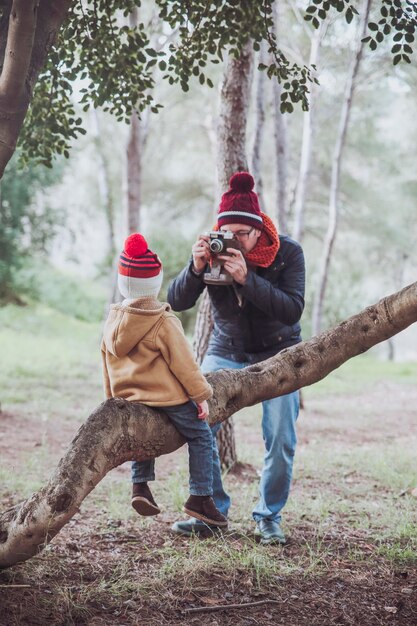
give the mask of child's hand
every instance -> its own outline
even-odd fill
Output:
[[[202,420],[206,419],[209,415],[209,410],[207,401],[204,401],[200,403],[197,403],[198,413],[198,418]]]

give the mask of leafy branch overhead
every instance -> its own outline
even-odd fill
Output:
[[[417,3],[409,0],[381,0],[379,9],[380,19],[376,22],[368,22],[368,28],[371,33],[362,40],[369,44],[370,50],[376,50],[377,46],[383,42],[386,37],[392,36],[394,44],[391,49],[394,66],[402,60],[411,64],[410,56],[413,52],[412,46],[414,42],[417,25]],[[340,13],[344,12],[346,20],[349,24],[358,12],[349,0],[314,0],[306,9],[305,20],[310,21],[315,29],[319,28],[321,21],[325,20],[330,9],[335,9]]]
[[[155,69],[171,84],[178,83],[186,92],[192,78],[213,88],[213,82],[207,74],[207,66],[222,62],[225,54],[238,55],[249,38],[258,51],[262,40],[267,40],[271,61],[269,65],[259,64],[258,69],[266,71],[269,78],[275,77],[282,85],[281,111],[292,113],[295,104],[301,103],[303,111],[308,109],[309,82],[317,81],[307,66],[290,62],[279,47],[274,30],[273,0],[254,2],[250,0],[191,0],[154,0],[155,15],[149,15],[149,5],[137,0],[96,0],[92,3],[78,0],[71,7],[36,85],[32,102],[20,139],[22,160],[35,159],[50,167],[54,154],[68,156],[71,141],[86,132],[74,103],[77,99],[83,109],[98,107],[113,114],[120,121],[128,121],[133,111],[140,113],[149,106],[156,114],[161,106],[155,102],[152,94],[155,83]],[[357,12],[349,0],[316,0],[307,9],[305,17],[316,29],[331,8],[344,13],[349,23]],[[393,17],[390,8],[401,3],[397,0],[382,0],[392,28],[400,29],[405,18]],[[411,31],[405,29],[400,58],[408,59]],[[133,26],[129,24],[129,16],[137,9],[141,20]],[[374,37],[377,43],[385,33],[386,27]],[[370,48],[377,45],[372,38]]]
[[[393,56],[393,64],[396,65],[402,60],[411,64],[410,56],[413,52],[412,44],[414,43],[417,24],[417,3],[406,0],[406,2],[401,2],[401,0],[382,0],[382,5],[380,8],[380,18],[377,23],[373,22],[368,23],[368,27],[372,34],[364,38],[363,42],[369,42],[370,49],[375,50],[380,42],[381,44],[387,36],[391,36],[394,44],[391,49]]]
[[[68,155],[71,140],[84,133],[81,118],[75,113],[73,93],[75,88],[84,111],[91,106],[100,107],[113,114],[121,121],[128,121],[134,109],[139,113],[149,106],[156,113],[161,105],[154,102],[152,92],[155,81],[154,72],[156,66],[170,84],[178,83],[187,92],[191,78],[198,79],[200,83],[213,87],[213,82],[206,74],[206,67],[210,64],[220,63],[227,52],[237,56],[248,39],[252,40],[255,49],[259,49],[261,40],[266,39],[274,59],[267,69],[268,77],[276,76],[283,85],[282,111],[293,112],[293,103],[301,102],[303,109],[307,109],[308,80],[313,80],[307,67],[291,63],[277,46],[273,28],[272,0],[257,3],[237,0],[217,0],[208,4],[205,0],[195,0],[191,2],[156,0],[158,15],[158,46],[150,44],[151,31],[156,19],[151,17],[148,24],[143,20],[135,26],[128,26],[128,15],[141,5],[140,0],[117,0],[110,5],[106,0],[97,0],[93,3],[77,2],[71,8],[36,86],[32,103],[20,138],[23,160],[36,159],[50,166],[55,153]]]

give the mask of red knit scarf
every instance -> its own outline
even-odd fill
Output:
[[[250,264],[262,267],[269,267],[275,258],[280,246],[279,234],[273,222],[265,213],[261,212],[261,214],[263,221],[263,229],[255,247],[250,252],[244,255],[246,259]],[[216,223],[212,230],[218,230],[218,226]]]

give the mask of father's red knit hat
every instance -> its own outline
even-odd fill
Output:
[[[261,230],[263,229],[263,223],[257,194],[253,190],[255,182],[252,176],[247,172],[237,172],[230,178],[229,185],[229,190],[222,195],[217,218],[218,227],[233,223],[242,224],[246,224]]]

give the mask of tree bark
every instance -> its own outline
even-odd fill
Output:
[[[197,362],[201,365],[207,350],[209,340],[213,327],[213,321],[211,313],[211,302],[206,288],[203,294],[197,314],[193,338],[193,349]]]
[[[248,109],[249,107],[254,56],[252,42],[248,42],[244,47],[239,58],[229,56],[221,89],[220,111],[217,137],[218,155],[217,161],[219,189],[222,193],[227,190],[230,177],[234,172],[248,169],[246,153],[246,133]],[[217,441],[221,466],[223,470],[232,468],[237,459],[233,420],[229,420],[228,424],[221,428],[217,434]],[[201,328],[204,324],[206,328],[205,334],[206,340],[205,344],[199,342],[200,357],[203,358],[208,346],[208,342],[213,323],[211,318],[210,307],[205,305],[203,300],[202,304],[203,310],[198,312],[197,319],[197,327]]]
[[[93,128],[93,135],[97,158],[97,178],[100,197],[105,213],[108,231],[108,258],[112,260],[116,252],[114,225],[114,208],[112,196],[110,188],[110,179],[108,163],[104,153],[101,138],[100,119],[96,108],[91,108],[91,117]]]
[[[305,215],[306,193],[310,174],[314,129],[315,109],[315,103],[317,92],[317,85],[312,82],[310,86],[309,103],[309,110],[303,113],[303,129],[299,171],[295,195],[294,208],[294,215],[292,235],[295,240],[301,243],[304,237],[304,225]],[[317,66],[318,62],[320,47],[324,37],[325,31],[327,26],[326,22],[321,22],[320,27],[314,31],[311,42],[310,56],[308,66]]]
[[[142,171],[141,156],[142,151],[141,132],[141,126],[138,116],[135,111],[130,118],[130,131],[127,152],[127,229],[129,234],[141,231],[140,230],[141,187],[142,185],[141,175]]]
[[[288,234],[288,163],[287,118],[280,112],[280,107],[282,88],[279,82],[275,79],[272,84],[273,94],[274,128],[275,144],[276,166],[276,198],[277,200],[276,217],[280,234]],[[276,0],[273,5],[274,13],[274,28],[277,39],[279,42],[279,21],[280,21],[278,0]]]
[[[256,121],[254,142],[252,154],[252,172],[255,182],[255,190],[258,196],[260,205],[263,211],[265,211],[265,206],[263,194],[262,161],[262,150],[265,121],[265,91],[266,75],[264,71],[257,71],[257,79],[255,99],[255,109]],[[259,58],[258,56],[259,63],[266,64],[266,56],[267,44],[263,40],[260,45]]]
[[[331,180],[328,217],[328,226],[323,247],[323,252],[319,272],[318,287],[314,297],[312,323],[312,331],[314,335],[320,332],[322,325],[322,317],[329,270],[333,248],[336,236],[340,209],[339,204],[339,196],[341,165],[347,132],[355,86],[355,81],[361,61],[364,44],[362,40],[367,32],[368,17],[372,0],[365,0],[362,9],[356,51],[349,71],[339,125],[339,129],[334,151]]]
[[[24,502],[5,511],[0,517],[0,568],[6,568],[30,558],[38,553],[78,511],[83,500],[111,469],[129,460],[144,460],[174,451],[185,442],[165,415],[144,405],[131,403],[119,398],[114,398],[101,404],[81,427],[46,485]],[[223,421],[242,408],[288,393],[319,381],[350,358],[366,352],[372,346],[387,339],[417,321],[417,286],[416,282],[346,320],[339,325],[307,341],[285,350],[267,360],[240,370],[223,370],[208,374],[207,378],[215,392],[210,404],[210,424]]]
[[[243,48],[239,58],[229,57],[221,89],[221,96],[218,132],[218,154],[217,163],[220,186],[222,192],[227,190],[230,177],[235,171],[243,171],[248,169],[246,153],[246,127],[253,67],[253,50],[252,43],[248,42]]]
[[[15,150],[17,141],[30,101],[35,83],[59,29],[70,7],[71,0],[13,0],[11,8],[7,36],[7,41],[4,51],[4,60],[0,80],[0,179],[5,168]],[[3,43],[0,41],[0,49],[3,50]]]

